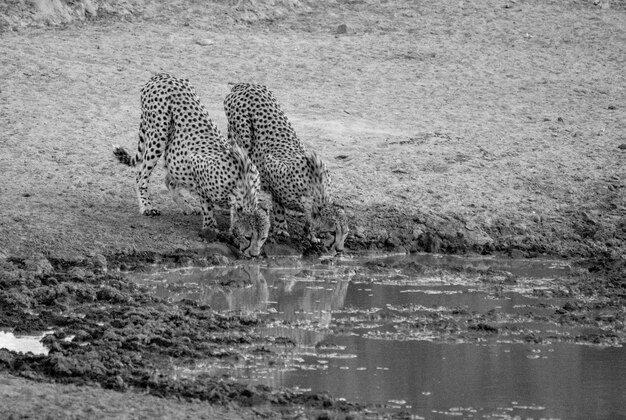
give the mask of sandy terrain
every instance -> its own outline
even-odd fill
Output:
[[[331,5],[312,8],[309,13],[291,13],[279,21],[239,22],[236,10],[224,4],[157,9],[133,23],[116,20],[61,28],[25,29],[3,32],[1,42],[2,78],[0,116],[4,128],[2,170],[0,251],[11,256],[33,251],[107,254],[126,248],[167,250],[202,247],[197,238],[200,218],[182,216],[165,193],[161,173],[153,177],[152,192],[164,215],[154,219],[140,217],[133,189],[134,171],[116,163],[111,152],[113,143],[134,149],[139,118],[138,91],[152,73],[164,71],[191,79],[218,126],[226,129],[222,103],[231,82],[250,81],[267,84],[277,94],[301,138],[327,160],[335,180],[337,198],[359,214],[382,204],[409,216],[427,213],[454,219],[478,235],[477,243],[542,237],[542,241],[576,241],[571,247],[587,247],[594,236],[581,234],[579,224],[624,229],[624,154],[626,110],[624,60],[626,16],[623,9],[603,9],[586,2],[540,4],[535,2],[483,2],[479,5],[456,1],[428,7],[402,3]],[[603,235],[596,247],[615,247],[611,235]],[[347,23],[348,34],[334,34],[340,23]],[[425,229],[418,221],[408,220],[408,228]],[[360,231],[368,237],[378,232]]]

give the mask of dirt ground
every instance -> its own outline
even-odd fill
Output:
[[[200,216],[183,216],[166,193],[161,167],[152,177],[151,194],[162,215],[153,219],[140,216],[134,190],[134,171],[115,162],[113,145],[135,148],[139,118],[139,90],[152,74],[165,71],[191,80],[215,122],[225,133],[226,123],[222,103],[232,83],[247,81],[265,84],[273,90],[302,140],[324,158],[333,174],[336,200],[344,205],[353,222],[347,242],[348,250],[502,253],[516,257],[548,256],[573,258],[598,276],[578,288],[604,296],[623,324],[626,254],[626,71],[626,4],[622,1],[446,1],[425,3],[406,1],[215,1],[78,1],[42,0],[33,2],[13,1],[0,4],[0,146],[0,256],[4,312],[15,311],[0,327],[26,332],[59,320],[54,316],[89,302],[96,322],[98,302],[112,302],[124,308],[161,307],[163,303],[138,300],[110,272],[152,262],[175,264],[220,262],[199,238]],[[2,400],[17,398],[10,387],[23,387],[21,395],[51,395],[52,407],[65,391],[1,374]],[[0,359],[11,373],[45,382],[60,375],[30,360],[26,375],[16,367],[16,356],[5,352]],[[170,391],[154,395],[204,400],[174,408],[178,402],[168,399],[164,407],[191,418],[212,398]],[[275,407],[278,393],[242,390],[236,394],[260,399],[256,407]],[[86,383],[123,391],[127,379],[95,376]],[[231,397],[237,404],[235,416],[279,416],[272,408],[242,409],[242,401]],[[110,398],[130,398],[158,410],[152,397],[132,393]],[[345,415],[354,409],[324,400],[334,416]],[[287,245],[308,254],[317,251],[297,240]],[[184,314],[191,323],[212,315],[207,308],[205,313]],[[24,323],[22,305],[39,311]],[[282,248],[269,242],[267,255],[280,254]],[[137,411],[128,417],[170,415]],[[283,396],[286,405],[311,403]],[[227,419],[230,410],[222,405],[213,408]],[[129,384],[145,390],[148,378]],[[90,391],[72,387],[67,402],[78,393]],[[94,286],[109,283],[108,295]],[[19,410],[11,414],[18,418],[30,414]],[[112,414],[96,408],[95,417]],[[150,365],[141,365],[137,372],[149,372]],[[39,310],[48,303],[49,318]],[[75,418],[88,416],[76,407]],[[290,416],[302,413],[290,405]]]

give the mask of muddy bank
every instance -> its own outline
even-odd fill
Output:
[[[431,253],[492,255],[517,258],[552,257],[568,259],[578,272],[576,278],[569,287],[571,296],[583,295],[604,297],[608,305],[618,305],[626,293],[626,262],[623,257],[626,240],[626,230],[620,219],[609,221],[594,220],[586,213],[575,214],[567,223],[567,233],[546,221],[537,221],[536,229],[512,220],[496,229],[484,229],[453,215],[443,216],[430,213],[409,213],[390,206],[380,205],[365,211],[358,211],[345,206],[350,219],[350,232],[346,241],[346,254],[357,255],[362,252],[409,254],[423,252]],[[200,242],[192,249],[179,249],[167,252],[130,248],[105,255],[92,252],[86,254],[65,252],[33,252],[26,256],[6,256],[1,260],[8,269],[7,275],[15,277],[14,269],[30,278],[40,278],[44,285],[57,287],[57,275],[67,280],[97,282],[100,277],[119,272],[148,272],[165,268],[185,267],[230,266],[243,262],[242,257],[232,243],[232,238],[224,231],[218,237],[219,242]],[[287,263],[294,258],[316,258],[328,254],[319,243],[312,243],[304,233],[303,217],[287,216],[292,234],[290,238],[270,236],[263,250],[262,261],[267,260],[276,265]],[[224,277],[218,285],[226,287],[244,287],[250,284],[248,279]],[[50,323],[36,315],[26,318],[25,324],[32,325],[31,330],[42,330]],[[227,215],[221,214],[218,220],[226,230]],[[118,278],[119,287],[132,287],[124,284]],[[14,324],[19,332],[22,324]],[[554,284],[554,289],[558,290],[560,284]]]
[[[53,334],[46,336],[44,343],[49,350],[47,355],[22,354],[0,349],[0,364],[4,372],[37,381],[97,386],[120,391],[131,389],[162,397],[173,397],[219,404],[234,403],[243,407],[270,405],[276,411],[294,412],[295,407],[305,408],[310,415],[322,414],[328,410],[346,415],[360,408],[325,395],[271,389],[260,386],[249,386],[226,378],[200,377],[193,380],[175,379],[168,371],[168,360],[174,358],[180,364],[202,359],[237,360],[245,353],[265,353],[267,347],[277,344],[250,331],[259,321],[253,317],[218,315],[210,308],[191,301],[179,302],[175,305],[147,295],[144,290],[122,279],[119,275],[97,274],[59,262],[66,267],[42,275],[17,268],[14,263],[4,262],[0,274],[0,329],[10,329],[17,335],[53,330]]]
[[[566,217],[548,220],[537,217],[526,220],[507,219],[491,220],[489,225],[476,223],[456,213],[438,214],[431,211],[413,211],[383,204],[357,209],[342,201],[350,220],[350,229],[346,241],[347,252],[369,251],[395,253],[407,253],[424,252],[457,254],[472,253],[485,255],[494,254],[509,256],[516,258],[551,257],[590,260],[606,269],[622,260],[626,254],[626,216],[594,215],[582,211],[569,213]],[[116,267],[126,262],[122,269],[132,268],[134,259],[151,263],[174,263],[215,264],[226,259],[240,258],[227,232],[227,214],[223,213],[217,217],[223,232],[218,237],[219,243],[208,243],[199,237],[194,242],[192,247],[160,253],[154,245],[142,250],[134,246],[107,254],[105,260],[116,263]],[[304,234],[303,218],[289,215],[288,220],[293,238],[288,239],[271,236],[264,249],[263,255],[272,257],[290,255],[314,256],[323,254],[327,251],[320,245],[309,241]],[[43,251],[23,250],[16,254],[0,250],[0,257],[32,260],[32,255],[44,255],[61,266],[70,264],[87,265],[98,265],[99,252],[91,251],[85,254],[60,248],[51,250],[46,247],[38,247]],[[190,224],[186,224],[192,236],[197,233]],[[145,218],[147,222],[161,222],[157,219]],[[132,255],[136,257],[125,260],[123,255]]]
[[[259,334],[259,328],[267,321],[252,315],[220,315],[209,306],[187,299],[173,301],[157,298],[123,276],[118,269],[148,272],[165,267],[211,266],[218,257],[219,263],[234,266],[239,262],[224,256],[190,251],[181,251],[169,254],[146,252],[87,256],[79,261],[49,259],[41,255],[36,259],[11,258],[3,261],[0,271],[0,328],[11,330],[17,335],[53,330],[43,341],[49,350],[47,355],[23,354],[0,349],[0,371],[38,382],[95,386],[106,389],[229,406],[267,410],[266,415],[291,415],[304,412],[306,417],[356,418],[376,413],[381,408],[360,406],[322,394],[249,385],[233,379],[200,374],[192,379],[175,376],[172,366],[194,366],[200,363],[242,364],[252,355],[264,365],[271,366],[279,362],[278,355],[297,344],[288,337]],[[557,307],[537,308],[537,314],[524,318],[524,322],[544,322],[588,333],[527,332],[517,326],[520,318],[510,318],[498,311],[470,311],[460,308],[432,311],[410,306],[392,305],[337,321],[332,328],[335,334],[350,335],[354,329],[385,321],[401,320],[404,326],[391,335],[374,338],[396,340],[428,332],[439,342],[479,342],[493,336],[534,344],[558,342],[608,346],[623,345],[625,320],[623,308],[626,298],[622,275],[595,264],[591,274],[588,268],[574,265],[572,275],[526,292],[561,301]],[[443,267],[400,260],[375,260],[352,272],[351,282],[370,284],[378,277],[393,280],[397,272],[420,275],[470,276],[481,289],[494,296],[500,296],[504,290],[522,285],[517,276],[508,271],[462,265]],[[214,286],[224,289],[238,289],[251,285],[245,276],[218,277]],[[304,266],[301,276],[311,275]]]
[[[365,208],[356,208],[350,204],[340,200],[350,220],[350,229],[346,241],[347,252],[369,251],[406,254],[420,252],[459,254],[471,253],[484,255],[495,254],[517,258],[554,257],[569,259],[587,259],[608,268],[614,263],[622,260],[626,254],[626,216],[599,214],[594,215],[584,211],[570,212],[565,216],[552,219],[544,219],[538,216],[518,219],[491,219],[488,224],[481,224],[455,213],[440,213],[403,209],[392,205],[378,204]],[[264,256],[274,257],[288,255],[318,256],[327,252],[322,246],[308,240],[304,234],[303,218],[288,214],[288,220],[293,239],[277,238],[271,235],[263,252]],[[221,255],[232,258],[240,257],[230,244],[231,239],[224,231],[219,238],[221,245],[201,243],[193,252],[203,256]],[[218,219],[222,228],[227,230],[227,218],[225,212]],[[156,255],[157,251],[147,251],[146,258]],[[177,259],[177,252],[165,257]]]
[[[42,341],[49,350],[47,355],[23,354],[0,349],[0,371],[38,382],[81,385],[188,401],[198,401],[245,410],[264,410],[269,417],[303,413],[308,418],[352,418],[389,415],[388,408],[365,407],[322,394],[247,384],[229,377],[201,375],[190,378],[175,377],[172,366],[194,366],[200,362],[239,365],[252,356],[268,366],[280,363],[278,354],[297,345],[288,337],[262,335],[255,331],[266,322],[255,315],[221,315],[209,306],[187,299],[173,302],[155,297],[123,276],[122,272],[147,273],[166,268],[223,266],[232,267],[245,261],[240,259],[227,234],[222,234],[217,243],[203,243],[201,248],[165,252],[126,250],[105,255],[97,253],[33,253],[27,257],[10,256],[0,261],[0,328],[12,331],[17,335],[54,330]],[[381,321],[405,320],[405,326],[392,335],[375,338],[396,340],[427,332],[442,342],[478,342],[493,336],[518,342],[537,344],[555,342],[610,346],[623,345],[625,322],[623,307],[626,301],[626,266],[622,260],[600,252],[592,259],[588,253],[596,244],[581,237],[579,254],[587,257],[572,261],[573,275],[532,292],[545,297],[563,299],[557,308],[540,308],[539,314],[525,318],[524,322],[549,323],[587,333],[528,332],[517,325],[519,318],[508,318],[498,311],[478,312],[458,308],[425,312],[410,306],[391,306],[336,322],[331,331],[339,335],[350,335],[355,328]],[[485,241],[486,234],[477,235],[459,219],[421,214],[412,216],[387,206],[380,206],[361,213],[347,207],[353,223],[347,245],[348,253],[371,252],[409,253],[418,251],[539,256],[556,254],[558,243],[551,244],[542,236],[545,246],[523,247],[528,241]],[[371,283],[373,275],[393,277],[398,271],[419,275],[448,273],[470,275],[490,294],[500,296],[503,290],[517,285],[518,279],[509,272],[463,266],[444,268],[390,260],[367,263],[356,271],[351,281]],[[304,239],[301,219],[291,216],[294,235],[288,240],[271,237],[266,246],[263,261],[269,264],[296,264],[299,258],[318,258],[324,250]],[[240,289],[252,285],[249,277],[226,275],[217,279],[214,286],[226,290]],[[514,238],[514,228],[501,230]]]
[[[536,257],[541,255],[568,258],[598,258],[604,256],[619,260],[624,254],[626,239],[626,218],[618,214],[594,216],[582,211],[572,211],[558,218],[545,219],[537,215],[524,218],[496,219],[487,224],[481,224],[454,213],[435,214],[431,212],[413,212],[382,204],[359,211],[354,211],[352,215],[354,221],[348,242],[352,250],[380,250],[396,252],[477,253],[481,254],[500,253],[515,257]]]

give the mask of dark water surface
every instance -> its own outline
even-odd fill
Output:
[[[563,306],[564,299],[543,291],[552,279],[569,275],[569,267],[562,262],[504,260],[423,255],[419,256],[338,261],[333,265],[292,260],[284,266],[215,267],[206,269],[186,269],[148,275],[137,281],[150,287],[156,295],[173,299],[194,299],[217,310],[256,313],[267,319],[268,325],[258,330],[260,335],[286,338],[297,344],[275,348],[281,355],[280,363],[267,364],[261,355],[236,363],[198,365],[194,368],[179,368],[175,374],[183,376],[204,372],[229,375],[258,383],[317,391],[329,391],[332,395],[354,401],[384,405],[391,410],[403,410],[425,418],[618,418],[626,415],[626,352],[624,347],[574,344],[572,338],[584,329],[557,325],[544,316]],[[214,285],[232,279],[250,280],[253,286],[234,289]],[[538,344],[527,338],[538,336],[553,337]],[[488,323],[471,330],[466,325],[476,325],[475,317]]]

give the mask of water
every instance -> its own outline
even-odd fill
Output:
[[[626,415],[626,352],[623,347],[574,344],[574,337],[587,333],[601,333],[590,327],[557,325],[550,316],[568,300],[550,292],[549,284],[554,278],[566,277],[569,271],[567,264],[551,261],[524,261],[429,256],[343,261],[333,265],[302,262],[283,267],[251,266],[231,268],[185,269],[145,276],[137,281],[150,287],[155,294],[174,300],[193,299],[224,312],[234,311],[259,314],[268,324],[257,331],[261,335],[286,339],[297,345],[273,348],[281,357],[269,365],[263,355],[252,355],[237,364],[199,364],[194,368],[178,368],[176,375],[191,376],[200,372],[230,375],[250,382],[315,391],[329,391],[332,395],[354,401],[384,405],[388,410],[403,410],[424,418],[610,418]],[[215,286],[226,279],[249,280],[253,286],[235,289]]]
[[[15,336],[12,332],[0,331],[0,349],[4,348],[5,349],[17,352],[26,353],[30,352],[36,355],[44,355],[48,354],[48,350],[41,341],[45,335],[50,333],[50,331],[37,335]]]
[[[435,413],[455,412],[463,408],[469,413],[478,413],[477,417],[501,415],[550,418],[608,418],[610,414],[623,413],[626,390],[624,375],[626,371],[625,355],[622,348],[600,348],[558,344],[538,347],[506,344],[442,344],[425,341],[405,341],[393,342],[352,337],[329,337],[324,343],[340,346],[357,357],[324,359],[325,352],[304,357],[304,364],[311,366],[326,360],[325,368],[313,374],[307,370],[297,370],[282,376],[280,385],[330,391],[334,395],[344,397],[349,400],[393,405],[430,417]]]

